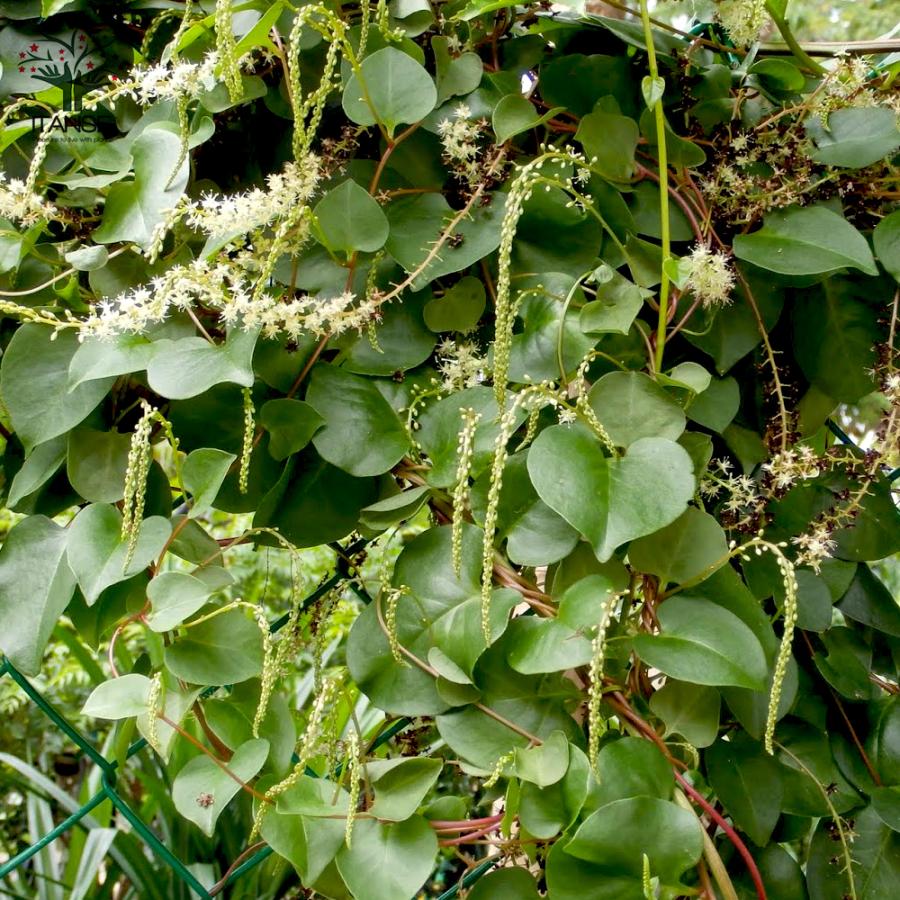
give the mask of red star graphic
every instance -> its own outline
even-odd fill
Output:
[[[20,59],[22,59],[26,58],[27,55],[26,52],[22,51],[19,54]]]
[[[39,50],[39,45],[35,43],[34,42],[30,47],[29,49],[33,52],[37,52],[38,48]]]
[[[24,66],[20,66],[19,68],[19,72],[22,73],[26,72],[25,71],[25,67]]]
[[[90,70],[94,68],[94,64],[92,61],[88,61],[86,65],[86,68]]]
[[[36,67],[32,66],[30,69],[30,70],[32,73],[36,72]]]

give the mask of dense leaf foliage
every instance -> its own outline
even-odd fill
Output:
[[[280,1],[92,6],[24,2],[0,34],[5,91],[0,192],[0,489],[14,522],[0,549],[0,649],[20,674],[39,676],[60,623],[95,685],[80,715],[104,728],[119,762],[135,730],[149,743],[192,838],[185,862],[203,864],[212,885],[231,863],[208,839],[230,828],[231,860],[261,839],[290,865],[271,868],[271,896],[300,884],[320,897],[401,900],[455,884],[487,855],[495,869],[471,890],[471,898],[893,898],[900,873],[900,607],[873,564],[900,551],[900,514],[895,498],[900,442],[898,147],[897,60],[843,56],[820,63],[794,42],[781,3],[724,0],[718,24],[683,33],[642,18],[608,19],[485,0],[300,6]],[[249,545],[292,585],[285,600],[250,602],[233,576],[235,553]],[[338,577],[309,604],[300,589],[306,549],[330,545]],[[750,50],[768,11],[794,54]]]

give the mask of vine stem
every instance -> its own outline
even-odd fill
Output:
[[[471,705],[478,709],[486,715],[516,733],[525,738],[533,745],[538,746],[543,743],[542,739],[523,728],[480,702],[476,702]],[[430,675],[436,680],[440,676],[437,671],[398,641],[398,646],[401,653],[413,663],[416,667]],[[390,633],[384,620],[380,602],[380,595],[373,600],[375,607],[378,623],[386,639],[390,640]]]
[[[849,890],[847,896],[852,900],[858,900],[853,869],[854,862],[849,847],[848,836],[842,818],[835,808],[826,789],[805,763],[787,747],[780,743],[776,743],[777,747],[795,762],[798,767],[813,781],[821,794],[835,824],[839,837],[845,861],[845,871],[847,875]]]
[[[744,295],[756,321],[757,326],[773,375],[773,383],[779,410],[779,417],[781,421],[781,432],[779,436],[780,449],[783,453],[787,449],[790,437],[790,417],[788,411],[775,355],[764,321],[749,284],[739,267],[735,266],[735,272],[743,290]]]
[[[606,701],[629,721],[641,735],[655,743],[673,766],[674,777],[684,791],[722,830],[744,860],[754,885],[758,900],[767,900],[767,896],[761,876],[753,858],[743,841],[734,829],[716,809],[704,798],[678,770],[678,766],[686,768],[685,764],[673,757],[663,741],[653,728],[633,710],[625,697],[618,691],[612,691],[606,696]]]
[[[662,367],[668,322],[669,279],[667,265],[671,250],[668,189],[668,167],[664,111],[661,96],[653,102],[653,108],[657,137],[659,180],[662,260],[659,296],[659,306],[654,365],[657,372],[662,371]],[[641,15],[650,75],[654,83],[660,78],[649,12],[648,0],[641,0]]]
[[[734,886],[723,862],[712,840],[697,816],[697,822],[701,825],[704,848],[704,857],[715,880],[726,900],[738,900]],[[692,816],[696,815],[689,801],[681,790],[676,790],[674,796],[679,806],[690,812]],[[714,897],[710,885],[706,893]]]
[[[231,874],[243,861],[251,856],[266,845],[266,841],[260,841],[250,845],[233,861],[220,880],[211,887],[208,892],[210,896],[214,896],[222,891],[226,885]]]
[[[214,762],[226,775],[233,780],[245,791],[261,802],[270,803],[271,800],[244,781],[210,750],[179,724],[160,711],[158,718],[179,734]]]
[[[416,131],[421,123],[414,123],[402,132],[395,138],[387,138],[385,149],[381,156],[368,189],[369,194],[375,197],[381,177],[389,159],[396,147]],[[294,395],[325,348],[332,335],[330,332],[323,336],[311,354],[303,368],[286,395],[289,400]],[[352,287],[358,253],[354,253],[348,267],[348,273],[345,290],[349,291]],[[260,429],[254,442],[254,448],[262,438],[264,431]]]
[[[655,26],[672,34],[676,34],[702,46],[728,53],[745,55],[746,51],[740,48],[730,47],[716,41],[700,37],[675,27],[668,23],[656,18],[650,18],[650,22]],[[641,14],[631,7],[616,0],[604,0],[606,5],[637,17]]]
[[[495,815],[476,819],[464,820],[431,820],[429,824],[435,830],[439,832],[463,832],[470,831],[479,827],[501,822],[506,813],[500,813]]]
[[[703,242],[704,238],[702,229],[693,210],[684,198],[683,198],[675,187],[669,185],[668,192],[671,199],[677,203],[684,213],[690,224],[696,238],[698,242]],[[648,168],[639,163],[637,165],[637,173],[643,178],[648,178],[659,184],[660,176]]]
[[[796,39],[787,22],[776,7],[774,0],[765,0],[766,9],[792,54],[803,66],[817,75],[823,76],[828,74],[827,70],[820,64],[811,58],[809,54],[804,50]]]
[[[0,291],[0,297],[14,298],[27,296],[35,294],[51,286],[57,282],[76,273],[78,270],[74,267],[70,267],[46,281],[34,287],[19,291]],[[120,255],[131,248],[126,245],[108,254],[107,260],[112,259]],[[60,327],[76,327],[70,323],[60,322]]]
[[[462,834],[457,837],[439,840],[439,845],[443,847],[455,846],[472,842],[488,834],[502,823],[498,821],[475,831]]]
[[[761,876],[754,860],[748,849],[740,837],[732,827],[724,818],[690,783],[681,773],[674,771],[675,778],[683,790],[693,802],[700,806],[723,831],[745,861],[759,900],[767,900],[767,894]]]

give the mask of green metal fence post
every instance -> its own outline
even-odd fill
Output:
[[[85,826],[85,819],[104,801],[109,800],[153,854],[172,869],[174,875],[202,900],[212,900],[213,895],[165,845],[116,790],[115,782],[119,762],[106,759],[84,735],[62,715],[6,657],[0,657],[0,676],[9,675],[25,694],[100,770],[101,774],[101,789],[73,813],[28,847],[0,865],[0,878],[4,878],[76,825]],[[367,605],[372,599],[351,575],[347,559],[365,546],[366,540],[359,540],[347,548],[340,548],[336,572],[302,601],[301,610],[307,608],[343,581],[348,581],[353,592]],[[272,855],[274,851],[267,846],[260,849],[232,871],[217,887],[215,894],[232,884]],[[497,860],[490,859],[483,862],[438,899],[445,900],[455,897],[461,888],[470,886],[495,865]],[[392,723],[379,734],[372,744],[372,751],[388,742],[411,723],[410,718],[402,718]],[[129,745],[125,758],[131,758],[149,745],[143,737]],[[270,623],[270,630],[275,633],[289,621],[290,613],[286,613]],[[200,696],[207,696],[217,690],[218,686],[209,686]],[[333,775],[338,778],[342,769],[339,763]]]
[[[203,900],[210,900],[211,896],[206,889],[184,865],[158,838],[120,795],[104,773],[101,779],[104,794],[112,803],[155,854],[172,868],[176,875],[185,883]]]
[[[101,790],[75,812],[49,832],[27,848],[11,858],[0,866],[0,879],[4,878],[17,868],[23,864],[45,847],[77,824],[106,799],[105,791]]]

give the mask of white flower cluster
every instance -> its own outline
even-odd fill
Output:
[[[287,301],[268,295],[252,297],[245,292],[236,295],[223,310],[222,319],[228,324],[240,324],[246,328],[260,327],[265,336],[272,337],[283,334],[294,340],[307,333],[320,337],[330,333],[336,335],[351,330],[363,331],[379,314],[378,298],[367,298],[356,305],[356,295],[347,291],[332,297],[300,296]]]
[[[743,47],[747,46],[757,40],[767,18],[765,0],[721,0],[716,5],[716,16],[736,45]]]
[[[479,163],[480,148],[476,142],[481,128],[478,122],[471,121],[471,110],[466,104],[460,103],[455,108],[454,117],[441,120],[437,127],[442,143],[446,160],[460,178],[474,188],[479,182],[481,175],[481,167]]]
[[[283,334],[295,340],[305,333],[321,336],[329,333],[339,334],[351,329],[362,330],[380,313],[378,297],[368,298],[357,304],[355,295],[348,291],[333,297],[300,296],[289,300],[267,294],[253,295],[241,269],[222,261],[215,264],[199,258],[188,264],[173,267],[148,283],[98,303],[82,326],[81,335],[104,339],[123,334],[139,334],[162,322],[174,311],[192,311],[195,307],[216,312],[223,326],[250,329],[260,328],[267,338]]]
[[[763,465],[763,469],[772,475],[774,486],[778,489],[787,489],[800,480],[816,478],[821,474],[821,466],[813,448],[807,445],[801,445],[794,449],[787,449],[777,454],[768,462]]]
[[[691,272],[687,280],[686,287],[702,304],[704,308],[728,305],[731,301],[731,295],[735,282],[735,278],[726,255],[720,252],[713,253],[708,247],[698,243],[690,254]]]
[[[827,124],[828,115],[833,111],[851,106],[856,108],[883,106],[890,108],[900,115],[900,96],[897,91],[883,90],[875,88],[876,82],[870,77],[872,72],[871,63],[868,57],[850,55],[844,52],[835,55],[834,64],[823,80],[821,88],[810,97],[811,106],[810,111],[820,117],[823,123]]]
[[[119,92],[127,95],[143,105],[148,105],[158,100],[196,99],[200,94],[215,87],[218,80],[219,56],[215,51],[209,51],[198,64],[180,60],[166,64],[159,64],[148,67],[134,67],[125,80],[119,81]]]
[[[256,188],[245,192],[224,196],[205,194],[199,202],[190,203],[187,207],[186,218],[187,223],[213,237],[223,238],[241,235],[265,227],[276,220],[286,218],[300,207],[307,207],[321,177],[318,158],[311,154],[299,162],[291,161],[285,165],[283,171],[269,175],[266,180],[266,189]]]
[[[724,501],[721,507],[723,517],[729,520],[729,527],[736,527],[746,529],[758,523],[765,505],[765,498],[759,493],[757,484],[749,475],[731,475],[733,465],[727,458],[713,460],[700,482],[699,490],[702,497],[713,499],[724,494]]]
[[[821,562],[830,557],[837,545],[831,536],[831,529],[828,522],[817,522],[810,531],[792,539],[792,543],[798,547],[799,551],[795,561],[796,566],[810,566],[816,572],[820,571]]]
[[[82,334],[103,338],[129,333],[139,334],[160,323],[174,310],[185,311],[200,303],[209,308],[224,308],[246,291],[239,274],[230,266],[223,264],[212,264],[205,260],[199,259],[184,265],[174,266],[145,285],[127,291],[114,298],[100,301],[82,327]]]
[[[896,371],[891,371],[886,377],[883,384],[882,389],[891,404],[894,405],[900,404],[900,372]]]
[[[19,179],[12,179],[7,181],[4,174],[0,172],[0,217],[27,226],[31,226],[42,220],[50,219],[56,216],[57,210],[53,205],[29,188],[25,182]]]
[[[457,342],[447,339],[440,344],[437,351],[439,371],[443,377],[443,389],[449,391],[453,391],[474,386],[484,381],[487,361],[479,352],[477,346],[470,342]]]

